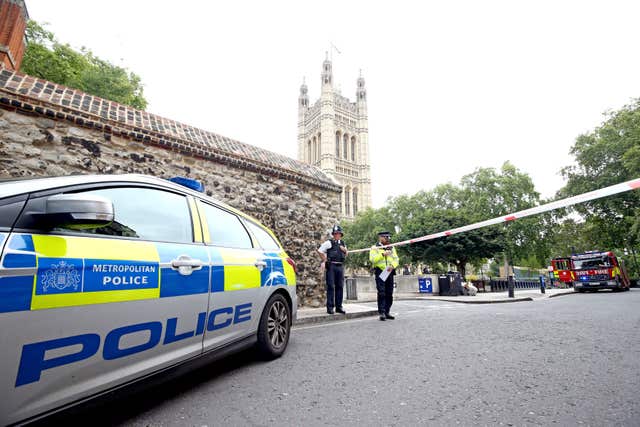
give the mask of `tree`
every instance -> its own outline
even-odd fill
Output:
[[[484,228],[454,235],[417,243],[400,248],[412,262],[441,262],[455,265],[457,270],[464,276],[466,275],[466,267],[468,263],[476,264],[489,258],[503,250],[501,239],[502,235],[498,227],[487,227]],[[435,209],[425,214],[429,221],[428,226],[418,235],[424,235],[431,232],[447,230],[468,224],[468,216],[459,210],[441,209]],[[406,239],[417,236],[399,236]],[[427,225],[426,221],[422,223]]]
[[[467,203],[466,192],[462,189],[451,184],[443,184],[428,192],[421,191],[413,196],[402,196],[392,200],[389,204],[390,211],[401,230],[398,236],[398,240],[405,240],[466,225],[475,221],[475,217]],[[455,265],[457,270],[465,276],[467,263],[477,263],[501,251],[500,230],[494,227],[435,239],[398,248],[400,256],[412,263],[443,263]]]
[[[555,225],[554,232],[549,237],[547,241],[552,258],[557,257],[566,257],[570,255],[596,249],[598,248],[598,244],[594,239],[597,233],[594,233],[594,226],[587,222],[567,217],[558,221]]]
[[[509,214],[535,206],[540,203],[539,195],[530,177],[526,174],[521,172],[509,162],[505,162],[499,172],[492,168],[479,168],[471,174],[464,176],[461,183],[464,193],[465,204],[470,211],[469,214],[474,218],[474,222]],[[549,229],[544,226],[542,217],[534,216],[503,224],[502,228],[504,235],[502,242],[504,248],[503,255],[512,266],[517,260],[537,259],[540,267],[546,264],[543,245],[545,231]]]
[[[368,248],[374,245],[378,240],[377,233],[381,231],[394,231],[394,227],[393,220],[387,208],[375,209],[369,208],[358,213],[354,221],[344,223],[343,228],[345,232],[345,240],[349,243],[348,248]],[[350,267],[369,267],[369,252],[353,254],[347,255],[346,264]]]
[[[540,201],[529,176],[519,171],[509,163],[505,163],[499,172],[491,168],[480,168],[463,178],[460,185],[446,184],[438,186],[431,191],[421,191],[411,196],[405,195],[387,200],[385,208],[378,210],[371,209],[360,215],[351,223],[344,225],[349,237],[351,246],[367,247],[377,240],[376,233],[382,229],[398,230],[393,237],[395,241],[404,240],[452,229],[534,206]],[[535,265],[525,265],[532,267],[546,266],[548,262],[548,249],[541,237],[545,232],[543,219],[534,217],[520,220],[505,227],[498,225],[404,246],[397,248],[402,262],[434,264],[438,263],[453,264],[464,276],[467,263],[479,265],[501,253],[507,254],[509,260],[526,260],[528,264],[535,261]],[[352,256],[349,265],[364,265],[365,257]]]
[[[55,35],[36,22],[28,21],[26,33],[27,43],[21,67],[21,71],[27,74],[84,91],[90,94],[131,106],[138,109],[143,109],[147,108],[147,102],[143,95],[143,89],[140,77],[133,73],[112,64],[93,55],[92,51],[82,48],[79,53],[67,44],[63,44],[56,40]]]
[[[591,132],[578,136],[571,150],[576,159],[575,163],[562,169],[562,174],[567,180],[567,184],[558,194],[563,197],[572,196],[640,177],[640,98],[618,110],[605,114],[606,120]],[[585,218],[585,225],[593,236],[595,245],[602,249],[625,251],[629,253],[637,253],[640,242],[640,192],[632,191],[576,205],[573,209]]]

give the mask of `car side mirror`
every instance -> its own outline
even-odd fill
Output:
[[[98,228],[110,224],[114,219],[114,208],[112,202],[108,199],[100,196],[84,194],[59,194],[49,197],[46,201],[44,214],[42,215],[48,224],[54,227],[60,227],[72,229],[85,229]]]

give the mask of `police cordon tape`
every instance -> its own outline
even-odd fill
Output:
[[[574,196],[524,210],[483,221],[452,229],[445,231],[390,244],[384,247],[394,247],[407,245],[465,232],[504,222],[507,222],[533,215],[601,198],[633,190],[640,189],[640,177],[633,180]],[[364,249],[349,250],[349,253],[367,252],[371,248],[362,248]]]

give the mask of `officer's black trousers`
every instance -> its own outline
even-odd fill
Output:
[[[343,265],[333,264],[327,261],[326,278],[327,308],[328,310],[332,310],[335,308],[342,308],[343,299],[344,277],[344,272]]]
[[[390,309],[393,302],[393,298],[394,280],[395,271],[389,275],[386,281],[382,281],[379,276],[382,271],[376,267],[375,272],[375,277],[377,292],[377,296],[378,310],[379,314],[389,314]]]

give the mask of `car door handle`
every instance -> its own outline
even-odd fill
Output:
[[[261,260],[257,260],[255,264],[259,271],[262,271],[267,265],[267,263],[266,262]]]
[[[179,255],[178,258],[171,261],[171,265],[172,269],[177,270],[179,274],[184,275],[190,275],[194,271],[202,269],[203,263],[201,260],[192,258],[187,255]]]

